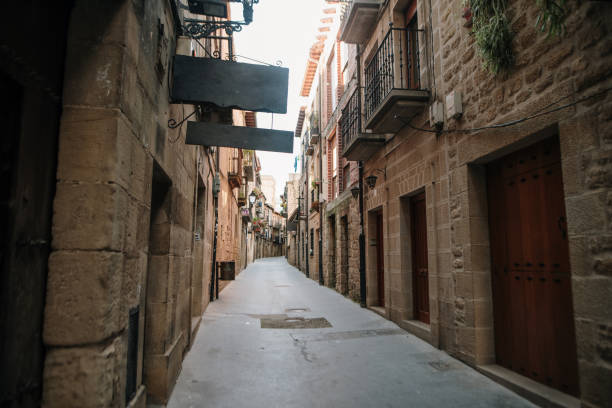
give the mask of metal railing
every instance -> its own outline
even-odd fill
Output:
[[[241,177],[242,175],[242,154],[240,150],[235,148],[231,150],[229,161],[229,172],[228,170],[229,175]]]
[[[310,115],[310,121],[309,119],[310,124],[309,128],[311,134],[320,134],[319,120],[319,116],[317,112],[315,112]]]
[[[365,116],[368,120],[390,92],[395,89],[414,90],[421,90],[420,80],[419,37],[425,31],[420,29],[400,28],[391,27],[365,69]]]
[[[353,93],[345,106],[342,110],[342,113],[340,121],[341,133],[343,148],[346,150],[358,136],[361,131],[361,96],[359,87],[357,87]]]

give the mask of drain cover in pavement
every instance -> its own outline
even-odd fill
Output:
[[[286,317],[281,319],[277,318],[260,318],[261,328],[278,329],[297,329],[320,328],[329,328],[333,326],[324,318],[314,318],[292,317]]]
[[[310,309],[305,307],[298,307],[294,308],[289,308],[285,309],[285,312],[289,313],[296,312],[305,312],[310,311]]]

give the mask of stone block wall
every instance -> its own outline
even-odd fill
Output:
[[[318,239],[319,237],[317,231],[320,225],[319,212],[320,211],[324,211],[321,204],[318,211],[313,211],[309,213],[308,234],[308,242],[309,272],[309,277],[318,282],[319,280],[319,248]],[[312,230],[312,241],[310,236]],[[312,243],[312,252],[311,249],[311,241]],[[319,233],[323,233],[322,229]]]
[[[448,331],[455,343],[450,349],[466,361],[480,364],[494,361],[492,305],[490,290],[490,269],[484,169],[474,163],[484,162],[553,134],[558,134],[560,140],[572,279],[572,292],[578,354],[581,401],[586,406],[605,406],[612,401],[611,383],[595,379],[610,378],[610,373],[605,350],[610,347],[610,339],[604,334],[610,325],[611,298],[602,294],[608,293],[612,282],[602,266],[609,255],[603,243],[609,234],[607,195],[610,187],[606,181],[608,140],[612,95],[608,92],[597,97],[506,129],[490,130],[469,135],[452,133],[447,140],[452,261],[450,273],[453,277],[454,305],[450,304],[450,317],[456,316]],[[535,30],[536,4],[528,2],[511,3],[508,12],[515,35],[516,66],[509,74],[493,78],[481,68],[478,55],[473,55],[473,39],[453,12],[454,8],[433,1],[434,19],[434,64],[441,70],[442,80],[436,76],[437,91],[443,95],[452,90],[460,90],[464,98],[464,118],[458,121],[450,119],[448,127],[474,127],[516,119],[553,107],[573,102],[611,86],[610,28],[611,6],[601,2],[568,2],[567,32],[563,38],[548,38]]]
[[[461,0],[417,2],[420,29],[425,29],[426,41],[420,42],[422,86],[431,92],[431,101],[443,102],[450,91],[460,91],[463,98],[463,115],[460,119],[445,118],[445,132],[438,135],[405,127],[388,138],[386,145],[365,162],[364,176],[374,174],[379,178],[374,189],[364,188],[367,283],[367,304],[377,304],[375,247],[368,244],[370,238],[375,238],[373,211],[382,210],[385,254],[385,313],[387,317],[471,365],[495,363],[493,308],[491,281],[486,173],[484,164],[550,136],[558,135],[560,140],[572,278],[573,305],[578,353],[581,401],[585,407],[604,407],[612,401],[610,378],[610,284],[610,209],[609,155],[612,126],[612,97],[611,92],[612,36],[608,22],[612,20],[612,8],[605,2],[568,2],[567,32],[563,38],[548,37],[534,29],[538,12],[536,3],[523,0],[509,3],[508,15],[515,35],[513,43],[517,63],[509,72],[496,77],[485,71],[469,30],[463,26]],[[425,192],[429,278],[430,324],[424,329],[410,324],[414,317],[411,280],[409,196]],[[345,207],[328,202],[325,227],[325,274],[331,269],[332,248],[341,248],[340,218],[348,215],[350,242],[348,291],[351,298],[359,298],[359,214],[356,200]],[[408,1],[395,0],[385,3],[376,26],[360,55],[362,69],[388,31],[390,21],[397,27],[404,26],[403,13]],[[502,128],[468,132],[452,131],[448,129],[469,129],[518,119],[572,102],[577,104]],[[430,129],[428,108],[412,119],[412,126]],[[335,245],[329,245],[329,217],[335,214]],[[357,167],[352,163],[350,181],[357,181]],[[310,257],[311,278],[317,279],[316,270]],[[337,278],[336,290],[344,292],[343,283]],[[598,96],[579,103],[580,98],[594,94]]]
[[[44,340],[47,351],[44,368],[43,406],[125,406],[126,362],[129,311],[139,307],[137,392],[130,402],[131,406],[144,406],[147,392],[150,402],[165,402],[169,396],[191,337],[193,244],[194,201],[198,166],[210,159],[203,150],[184,145],[185,126],[172,130],[167,125],[169,117],[178,120],[192,108],[168,104],[168,73],[170,59],[177,46],[174,17],[169,2],[116,0],[105,2],[75,1],[69,28],[64,80],[63,111],[60,127],[56,194],[54,202],[52,252],[50,256],[44,322]],[[205,262],[204,271],[210,268],[203,259],[209,258],[210,242],[205,240],[201,262]],[[206,287],[209,274],[203,273],[197,286]],[[212,204],[205,216],[210,233]],[[151,199],[161,191],[163,195],[157,204]],[[207,171],[202,183],[211,183]],[[200,313],[208,296],[202,296]]]

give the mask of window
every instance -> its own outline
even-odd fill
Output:
[[[338,72],[336,60],[336,53],[333,51],[328,64],[328,69],[330,73],[331,83],[331,108],[333,112],[336,107],[337,103],[338,76]]]
[[[337,185],[337,176],[334,176],[332,180],[332,199],[333,199],[337,198],[338,192],[336,187]]]
[[[334,139],[333,144],[334,142],[334,146],[332,150],[332,158],[333,162],[332,163],[333,171],[333,175],[334,177],[337,176],[338,162],[337,150],[337,146]]]
[[[416,1],[413,1],[407,9],[405,14],[407,43],[407,62],[406,67],[407,71],[408,85],[408,89],[416,89],[420,88],[419,74],[418,45],[418,37],[417,39],[418,31],[418,22],[416,8]]]
[[[340,52],[341,68],[343,71],[347,68],[348,62],[348,44],[343,42],[341,42],[340,48]]]
[[[343,169],[343,176],[342,180],[343,182],[342,191],[346,191],[350,185],[350,166],[348,163]]]
[[[310,256],[313,256],[314,254],[313,247],[314,249],[314,229],[310,229],[310,247],[309,252]]]

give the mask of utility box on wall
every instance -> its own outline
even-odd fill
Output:
[[[458,120],[462,115],[463,111],[462,107],[462,103],[461,92],[457,91],[453,91],[447,95],[446,98],[447,119],[453,118]]]

